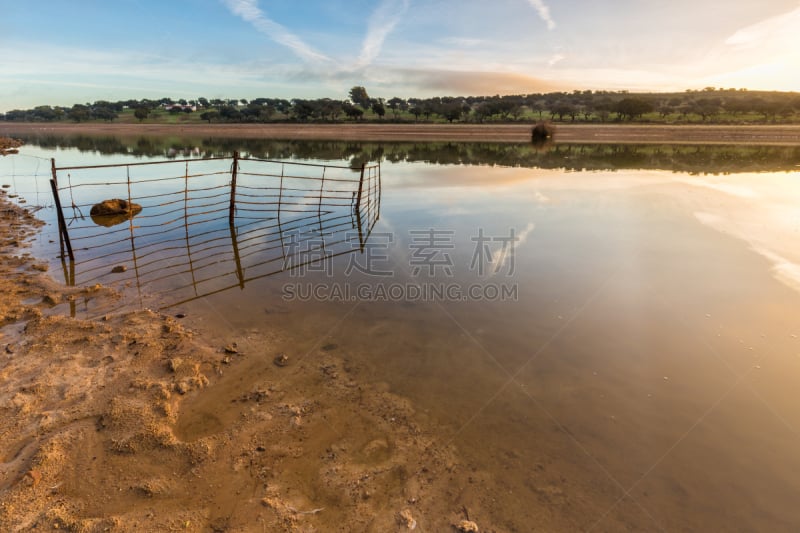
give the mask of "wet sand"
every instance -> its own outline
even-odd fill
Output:
[[[0,196],[0,442],[0,530],[125,531],[408,531],[417,526],[423,531],[450,531],[468,517],[491,532],[491,488],[475,483],[475,474],[463,467],[453,446],[440,440],[432,424],[384,384],[362,382],[346,351],[322,339],[306,352],[290,351],[275,365],[276,346],[286,343],[271,327],[227,332],[226,339],[193,330],[193,316],[173,317],[145,310],[105,316],[98,320],[69,319],[63,312],[71,304],[101,306],[118,298],[118,294],[101,286],[67,288],[52,281],[45,264],[28,255],[26,242],[42,224],[31,215]]]
[[[135,135],[177,135],[212,136],[238,138],[268,138],[286,140],[401,141],[503,142],[516,143],[529,142],[532,124],[477,125],[473,124],[391,124],[384,124],[202,124],[190,125],[98,123],[84,124],[62,123],[0,123],[0,134],[87,134],[128,136]],[[647,143],[783,145],[800,145],[800,125],[734,126],[690,125],[564,124],[556,123],[555,142],[574,143]]]

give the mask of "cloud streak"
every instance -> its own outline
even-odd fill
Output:
[[[793,40],[784,44],[792,44],[800,23],[800,6],[792,11],[784,14],[766,19],[738,30],[727,39],[724,44],[738,48],[754,48],[763,45],[764,42],[772,41],[783,38],[791,39]]]
[[[528,2],[537,12],[539,16],[546,24],[548,29],[551,30],[555,29],[556,25],[555,21],[553,20],[551,16],[549,7],[545,4],[543,0],[528,0]]]
[[[409,0],[383,0],[372,14],[369,21],[366,35],[363,42],[361,52],[356,63],[356,68],[362,68],[369,65],[377,58],[381,51],[385,40],[394,29],[407,10],[409,5]]]
[[[231,12],[251,24],[260,32],[266,35],[276,42],[292,50],[297,56],[306,61],[315,63],[326,62],[331,59],[315,50],[296,35],[283,26],[269,18],[258,6],[258,0],[221,0]]]

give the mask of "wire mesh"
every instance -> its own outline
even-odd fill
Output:
[[[247,282],[361,250],[379,216],[379,165],[360,168],[241,158],[168,161],[84,167],[53,167],[69,238],[75,251],[75,262],[64,270],[67,284],[130,287],[140,307],[155,301],[163,309],[236,287],[243,287]],[[113,220],[90,215],[93,205],[109,199],[122,199],[142,206],[139,213]],[[131,302],[121,301],[120,308],[129,306]]]

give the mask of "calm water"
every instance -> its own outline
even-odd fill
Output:
[[[534,516],[542,529],[796,531],[800,526],[800,408],[796,385],[800,376],[800,150],[792,148],[562,146],[545,153],[521,146],[473,145],[387,145],[215,142],[103,141],[83,141],[82,151],[51,141],[24,149],[25,156],[0,160],[2,179],[31,204],[49,206],[49,162],[38,158],[56,157],[60,166],[227,154],[236,148],[254,156],[359,167],[362,162],[382,160],[380,190],[373,190],[372,233],[359,239],[347,205],[330,216],[345,216],[342,227],[320,215],[289,229],[239,216],[231,229],[224,203],[206,200],[214,213],[190,227],[183,243],[171,236],[169,250],[125,237],[118,246],[76,248],[75,281],[115,285],[126,293],[125,305],[145,305],[198,315],[208,328],[227,334],[273,329],[286,332],[285,350],[297,356],[334,342],[362,374],[411,399],[420,413],[440,428],[442,440],[456,445],[470,470],[493,498],[495,527],[527,532]],[[38,211],[50,223],[34,247],[61,272],[52,207]],[[171,275],[155,279],[130,274],[144,252],[152,252],[161,272],[180,264]],[[298,244],[287,263],[285,248],[263,247],[246,256],[248,242],[281,242],[281,238]],[[195,162],[188,167],[223,173],[230,163]],[[83,301],[70,312],[90,316],[104,312]],[[331,259],[302,264],[321,251]],[[128,272],[114,276],[111,266],[127,264]]]

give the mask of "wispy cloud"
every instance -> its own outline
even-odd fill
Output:
[[[451,45],[461,47],[475,47],[484,44],[486,41],[482,39],[467,38],[461,37],[448,37],[438,40],[443,44],[447,45]]]
[[[357,68],[364,67],[372,63],[380,53],[386,38],[394,29],[407,10],[409,5],[409,0],[383,0],[369,18],[367,32],[362,47],[361,52],[356,64]]]
[[[543,0],[528,0],[529,4],[536,10],[540,17],[546,24],[549,30],[555,29],[556,25],[555,21],[553,20],[551,16],[549,7],[545,4]]]
[[[548,61],[548,66],[552,67],[566,58],[566,56],[560,53],[555,53]]]
[[[516,235],[512,234],[516,240],[512,243],[503,243],[503,246],[492,254],[491,259],[491,263],[495,265],[494,270],[490,273],[490,277],[494,277],[497,273],[506,269],[506,265],[512,260],[516,249],[519,249],[526,241],[535,228],[535,223],[529,222],[526,228]]]
[[[725,42],[725,44],[739,48],[753,48],[763,45],[765,41],[772,41],[782,37],[787,37],[796,38],[796,33],[799,26],[800,28],[800,6],[792,11],[781,15],[769,18],[740,29],[730,36]]]
[[[315,50],[296,35],[286,28],[268,17],[258,6],[258,0],[222,0],[231,12],[254,26],[257,30],[266,35],[276,42],[290,49],[300,58],[311,62],[318,62],[329,61],[328,57]]]

